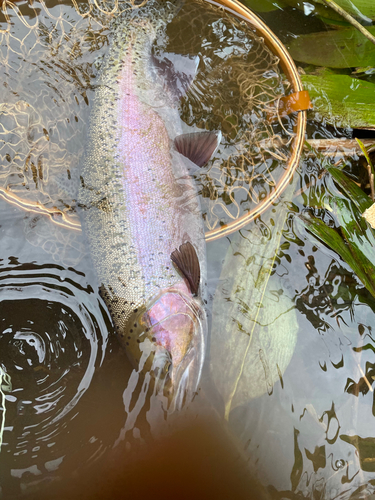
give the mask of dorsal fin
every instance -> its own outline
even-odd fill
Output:
[[[190,286],[190,289],[193,295],[197,295],[200,281],[200,266],[197,254],[195,249],[190,242],[185,242],[187,243],[182,244],[179,248],[172,252],[171,259],[181,272],[187,280]]]
[[[210,159],[216,150],[221,140],[221,132],[212,131],[184,134],[177,136],[174,140],[176,150],[184,156],[200,167],[206,164]]]

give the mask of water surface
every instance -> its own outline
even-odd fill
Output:
[[[0,186],[13,196],[0,202],[1,215],[0,278],[0,369],[11,377],[12,388],[3,383],[3,437],[0,458],[1,496],[5,498],[61,496],[61,484],[71,484],[82,497],[82,490],[100,482],[98,471],[110,477],[108,492],[115,482],[123,495],[135,494],[136,485],[156,481],[157,474],[148,479],[146,457],[160,453],[161,464],[171,451],[169,447],[152,450],[152,443],[179,426],[178,420],[207,415],[218,423],[212,436],[206,429],[208,448],[228,455],[228,484],[242,483],[245,490],[251,473],[265,489],[265,498],[366,498],[374,492],[373,438],[373,350],[374,302],[347,265],[305,231],[295,216],[320,203],[320,214],[328,224],[334,223],[323,203],[327,192],[338,192],[315,157],[303,159],[293,185],[275,206],[246,228],[207,245],[210,298],[211,344],[199,395],[183,416],[168,416],[147,385],[131,367],[124,352],[119,348],[109,315],[99,293],[84,234],[80,231],[75,198],[79,163],[83,153],[90,106],[95,91],[98,57],[106,53],[110,39],[110,4],[32,3],[20,2],[3,9],[1,21]],[[154,49],[200,56],[200,73],[179,107],[184,126],[223,131],[221,148],[206,170],[196,175],[207,230],[219,227],[255,206],[274,189],[291,153],[287,144],[293,136],[294,119],[270,124],[267,113],[274,99],[289,89],[275,58],[249,29],[224,19],[221,12],[204,9],[200,2],[188,2]],[[262,16],[284,38],[311,29],[310,17],[292,9]],[[308,138],[350,137],[353,132],[310,121],[308,127]],[[185,452],[186,440],[181,439],[178,454],[199,465],[200,447]],[[255,293],[262,268],[273,270],[262,293]],[[122,486],[122,468],[134,472],[133,484],[128,477],[128,490]],[[199,476],[198,467],[190,472],[191,481],[201,485],[210,476]],[[193,430],[190,441],[200,443],[201,431]],[[62,225],[42,213],[49,208]],[[279,139],[270,145],[264,141],[271,135]],[[169,476],[179,477],[177,466]]]

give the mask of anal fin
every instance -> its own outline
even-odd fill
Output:
[[[179,249],[174,250],[171,255],[171,260],[178,268],[187,280],[189,284],[191,291],[193,295],[197,295],[199,287],[200,279],[200,266],[198,256],[194,247],[190,242],[187,242],[181,245],[180,245]]]

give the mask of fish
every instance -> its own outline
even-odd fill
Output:
[[[207,343],[206,284],[206,254],[204,224],[197,192],[191,173],[208,162],[219,146],[221,135],[220,131],[181,132],[181,121],[176,110],[176,100],[181,97],[197,66],[196,60],[185,55],[179,69],[173,72],[181,58],[177,54],[154,56],[153,44],[159,35],[163,37],[167,25],[175,16],[181,5],[180,1],[162,2],[150,0],[147,4],[117,19],[110,48],[100,68],[90,115],[85,156],[81,166],[78,202],[82,224],[89,245],[92,261],[99,280],[101,293],[111,315],[118,337],[134,366],[141,373],[151,373],[168,395],[172,408],[179,408],[195,396],[201,375]]]

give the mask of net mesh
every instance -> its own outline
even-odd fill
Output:
[[[83,152],[90,104],[95,90],[95,61],[105,54],[110,40],[110,23],[122,10],[142,7],[148,0],[107,2],[74,0],[43,2],[17,3],[3,0],[0,14],[0,191],[16,203],[35,212],[63,213],[66,226],[80,227],[75,204],[78,169]],[[275,102],[288,92],[289,85],[279,68],[279,60],[266,46],[263,39],[256,35],[249,24],[238,20],[221,9],[202,0],[186,1],[175,19],[168,25],[166,35],[154,49],[199,56],[199,73],[180,105],[181,118],[187,124],[199,129],[222,130],[223,139],[215,158],[196,176],[207,230],[211,230],[236,219],[253,208],[274,191],[287,166],[293,134],[293,120],[269,120],[275,116]],[[56,236],[50,233],[34,231],[33,243],[55,248],[52,241]],[[34,215],[29,217],[27,235],[40,219]],[[57,237],[73,245],[74,237],[62,234],[61,227]]]

